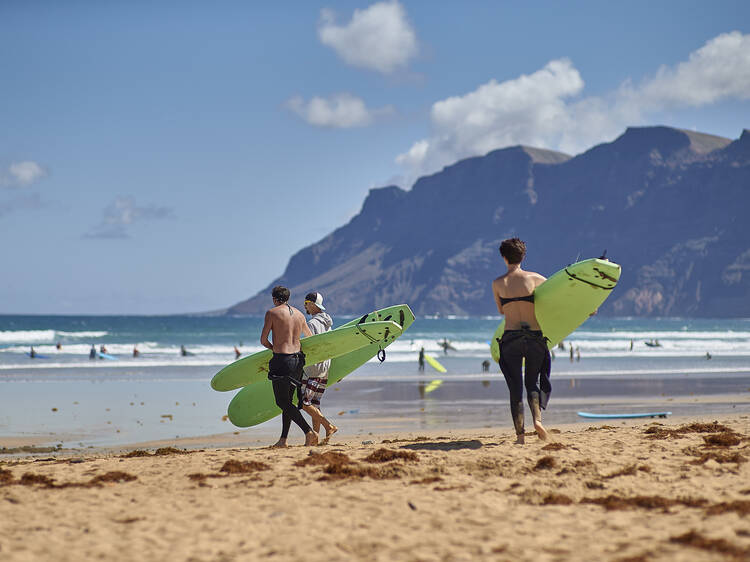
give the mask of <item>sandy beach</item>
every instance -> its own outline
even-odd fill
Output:
[[[741,413],[716,419],[693,417],[550,426],[553,441],[545,443],[528,433],[526,446],[517,446],[509,430],[473,429],[422,431],[336,437],[330,445],[305,448],[294,432],[288,449],[231,446],[190,449],[191,442],[152,443],[149,447],[4,457],[0,462],[0,557],[4,560],[263,560],[574,560],[747,560],[750,553],[750,416]],[[216,436],[224,444],[228,436]]]

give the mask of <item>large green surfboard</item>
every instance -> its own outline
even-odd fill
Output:
[[[592,258],[570,265],[551,276],[535,289],[535,315],[544,335],[549,339],[548,345],[550,349],[574,331],[605,301],[619,280],[621,269],[619,265],[604,259]],[[496,363],[499,359],[498,340],[504,332],[505,322],[503,318],[494,334],[490,346],[492,358]]]
[[[356,324],[301,339],[301,349],[306,354],[306,364],[313,364],[340,356],[373,343],[379,342],[399,336],[403,330],[400,325],[392,321],[376,321],[361,325]],[[264,350],[236,361],[225,367],[212,378],[211,386],[214,390],[223,391],[232,390],[263,381],[267,381],[268,367],[272,354],[272,350]]]
[[[239,427],[248,427],[260,424],[275,417],[282,412],[276,405],[270,380],[265,383],[247,386],[238,392],[229,404],[228,411],[228,417],[233,424]],[[377,355],[380,349],[384,349],[400,336],[393,333],[381,342],[371,343],[354,351],[337,357],[332,360],[328,378],[328,387],[336,383]],[[328,334],[358,325],[363,326],[388,319],[397,322],[402,328],[402,334],[414,321],[415,317],[408,305],[402,304],[378,310],[353,320]]]

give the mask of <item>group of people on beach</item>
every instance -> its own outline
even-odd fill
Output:
[[[492,281],[492,291],[499,313],[505,316],[505,330],[498,342],[500,349],[500,365],[510,393],[510,410],[516,434],[516,443],[523,444],[525,436],[523,394],[525,388],[535,431],[540,439],[545,440],[549,437],[542,423],[541,409],[546,409],[551,390],[549,374],[551,360],[546,340],[535,317],[534,290],[547,279],[536,272],[522,270],[521,265],[526,253],[526,244],[516,237],[502,241],[499,250],[508,272]],[[295,422],[305,435],[305,446],[316,445],[319,441],[319,426],[326,428],[326,440],[338,429],[320,413],[320,399],[326,386],[330,360],[305,368],[305,354],[301,350],[300,338],[330,330],[332,321],[322,304],[322,294],[315,292],[306,295],[304,306],[311,318],[308,324],[301,312],[289,304],[290,292],[286,287],[276,285],[271,292],[273,307],[266,312],[260,340],[262,345],[273,351],[268,377],[272,382],[275,402],[282,411],[282,435],[274,447],[286,447],[291,421]],[[311,415],[313,427],[306,421],[300,410]],[[299,406],[295,408],[293,401],[295,390],[298,394]],[[423,348],[420,352],[420,365],[423,369],[424,354]],[[445,339],[444,350],[447,354],[449,342]]]
[[[304,432],[306,446],[317,445],[320,439],[319,433],[321,425],[326,431],[325,442],[339,429],[320,412],[320,400],[326,388],[331,359],[305,367],[305,355],[301,348],[300,339],[302,335],[309,336],[329,331],[334,323],[323,305],[323,296],[318,292],[310,292],[305,296],[304,307],[311,320],[306,321],[303,314],[289,304],[290,290],[284,286],[275,286],[272,291],[273,307],[266,312],[260,341],[263,346],[274,351],[269,364],[268,377],[271,381],[276,404],[282,411],[282,433],[274,447],[286,447],[289,429],[292,421]],[[305,420],[302,410],[311,416],[312,426]],[[298,399],[298,407],[292,402],[296,391]],[[271,334],[273,341],[268,340]]]

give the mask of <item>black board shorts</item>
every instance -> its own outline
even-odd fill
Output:
[[[269,368],[268,379],[272,381],[279,380],[286,380],[296,386],[302,385],[303,371],[305,363],[305,354],[301,351],[292,354],[278,353],[274,353],[269,363]]]

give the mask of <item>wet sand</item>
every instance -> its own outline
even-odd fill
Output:
[[[748,560],[750,549],[750,414],[740,413],[719,417],[682,416],[668,419],[548,425],[553,441],[544,443],[529,433],[526,445],[518,447],[509,428],[415,429],[353,436],[337,434],[331,445],[306,448],[293,427],[288,449],[239,446],[251,436],[244,432],[202,438],[204,449],[188,449],[199,443],[187,439],[118,449],[0,457],[0,558],[7,561],[104,559],[111,560],[342,560],[402,561],[433,560],[562,560],[669,561]]]
[[[246,435],[242,445],[256,446],[278,434],[279,419],[246,430],[235,428],[226,418],[227,406],[234,393],[221,393],[210,390],[205,379],[180,381],[70,381],[54,383],[14,382],[0,383],[3,406],[0,410],[0,447],[9,447],[9,438],[32,439],[48,445],[80,449],[192,437],[194,446],[204,446],[199,436],[239,432]],[[342,428],[342,435],[362,435],[392,431],[486,428],[510,428],[507,387],[501,375],[491,374],[462,376],[445,376],[439,386],[427,391],[434,377],[401,377],[394,379],[375,379],[354,375],[327,390],[323,400],[323,412]],[[576,411],[600,412],[672,411],[676,415],[729,415],[750,412],[750,374],[737,376],[719,375],[554,378],[552,398],[544,418],[554,425],[579,421]],[[233,437],[227,444],[238,442]]]

